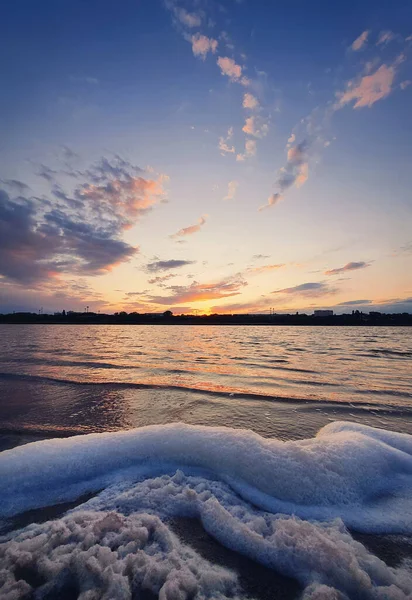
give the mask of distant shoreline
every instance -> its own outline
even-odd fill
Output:
[[[404,313],[387,314],[381,313],[366,313],[356,312],[352,314],[325,316],[317,316],[301,314],[256,315],[252,314],[236,315],[181,315],[177,316],[163,315],[145,315],[120,313],[112,315],[92,313],[83,313],[50,315],[30,313],[19,313],[0,315],[0,324],[27,324],[86,325],[172,325],[245,326],[351,326],[361,327],[368,326],[412,326],[412,314]]]

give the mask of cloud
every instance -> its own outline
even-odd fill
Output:
[[[387,44],[395,38],[395,34],[391,31],[387,30],[388,31],[384,31],[380,32],[376,45],[380,45],[384,44],[385,45]]]
[[[284,262],[280,264],[273,264],[265,265],[257,267],[253,267],[248,269],[249,272],[255,274],[259,274],[268,272],[281,269],[282,268],[286,266]]]
[[[224,201],[228,200],[232,200],[235,196],[237,189],[238,185],[238,181],[233,180],[228,183],[228,187],[227,194],[223,199]]]
[[[288,144],[291,144],[295,142],[296,138],[295,134],[293,132],[288,139]]]
[[[245,93],[243,99],[243,106],[245,109],[254,110],[259,107],[259,103],[255,96],[253,94],[249,93]]]
[[[256,254],[252,256],[253,261],[254,260],[259,260],[266,259],[270,258],[270,255],[258,254]]]
[[[247,117],[244,124],[242,131],[248,135],[255,136],[253,137],[261,138],[267,135],[269,128],[267,124],[261,119],[255,116]]]
[[[391,92],[397,68],[404,59],[404,55],[400,54],[397,58],[390,66],[383,64],[372,74],[365,75],[357,80],[352,80],[348,82],[346,91],[337,94],[338,98],[338,103],[335,108],[342,107],[349,103],[354,102],[353,108],[371,107],[376,102],[387,97]]]
[[[146,265],[146,269],[150,272],[154,272],[165,271],[183,267],[188,265],[195,264],[196,261],[188,260],[171,259],[169,260],[165,260],[155,261]]]
[[[358,261],[360,262],[350,262],[348,263],[342,267],[329,270],[325,271],[324,275],[333,275],[343,273],[349,271],[357,270],[365,268],[371,266],[370,263],[367,263],[363,261]]]
[[[14,189],[20,194],[27,193],[30,189],[30,187],[26,184],[25,183],[15,179],[8,179],[6,180],[0,180],[0,182]]]
[[[283,196],[279,193],[275,193],[270,195],[266,204],[259,207],[258,211],[261,211],[275,205],[282,200],[283,200]]]
[[[199,231],[200,231],[201,227],[206,223],[206,219],[207,215],[204,215],[198,219],[198,223],[181,229],[177,232],[176,233],[171,235],[170,237],[173,238],[183,237],[189,235],[191,235]]]
[[[157,276],[148,280],[148,283],[151,284],[159,285],[163,287],[164,282],[176,276],[174,275],[176,274],[170,273],[165,275]]]
[[[233,136],[233,127],[229,127],[226,138],[222,137],[219,138],[219,148],[221,152],[222,156],[223,156],[228,153],[235,153],[235,148],[234,146],[230,146],[229,147],[228,142]]]
[[[256,155],[257,147],[257,145],[256,140],[246,140],[245,145],[245,150],[244,154],[240,153],[236,155],[236,161],[241,162],[251,157]]]
[[[405,80],[400,83],[400,87],[402,91],[406,89],[412,84],[412,81],[410,80]]]
[[[367,299],[362,299],[358,300],[352,300],[338,303],[334,306],[343,306],[362,305],[367,305],[372,303],[372,301]]]
[[[63,274],[73,273],[78,274],[97,275],[108,271],[117,265],[128,260],[138,252],[138,248],[122,240],[123,231],[132,225],[164,195],[161,176],[157,179],[145,179],[126,172],[119,178],[106,174],[98,186],[86,180],[76,186],[70,195],[55,181],[59,173],[43,166],[44,172],[52,178],[54,199],[19,198],[11,199],[5,191],[0,191],[0,276],[7,281],[34,286]],[[115,172],[116,162],[113,166]]]
[[[369,34],[369,30],[365,30],[364,32],[360,34],[358,38],[355,39],[351,46],[352,50],[357,51],[361,50],[367,42],[367,41]]]
[[[327,283],[323,282],[308,282],[295,286],[281,289],[273,291],[272,294],[299,295],[310,297],[317,297],[337,292],[337,289],[330,287]]]
[[[306,139],[294,146],[287,148],[287,164],[279,170],[276,184],[279,189],[279,191],[271,195],[268,200],[267,204],[260,207],[260,211],[276,204],[282,199],[285,192],[294,185],[299,188],[305,183],[308,178],[309,170],[309,163],[308,165],[310,144]]]
[[[150,302],[155,304],[170,305],[174,305],[182,303],[203,301],[220,299],[238,295],[243,287],[248,284],[242,279],[238,278],[230,278],[225,280],[217,282],[200,284],[195,282],[188,286],[171,286],[168,288],[172,293],[167,296],[153,296],[149,297]]]
[[[250,80],[243,76],[242,75],[242,67],[239,65],[232,59],[228,57],[218,57],[217,63],[221,70],[222,75],[228,76],[232,82],[237,82],[241,84],[246,86],[250,84]]]
[[[192,46],[193,55],[201,57],[204,61],[208,52],[215,53],[216,52],[218,44],[217,40],[208,37],[197,33],[191,37]]]
[[[99,80],[97,78],[89,76],[70,76],[70,81],[73,83],[86,83],[90,85],[97,85],[99,84]]]
[[[52,169],[47,166],[42,164],[40,167],[39,172],[36,174],[41,177],[50,183],[54,182],[55,176],[58,172],[57,171]]]
[[[185,26],[189,28],[200,27],[202,20],[200,13],[192,12],[188,12],[186,9],[175,6],[173,2],[167,2],[166,5],[171,10],[178,21]]]

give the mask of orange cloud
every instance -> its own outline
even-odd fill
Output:
[[[197,302],[225,298],[240,294],[240,290],[248,284],[242,279],[237,279],[232,278],[218,282],[201,284],[194,282],[189,286],[171,286],[168,288],[172,293],[167,296],[151,296],[149,300],[154,304],[173,305],[189,302]]]
[[[248,135],[260,138],[266,136],[268,132],[268,125],[261,119],[252,115],[251,117],[246,118],[245,124],[241,130]]]
[[[344,106],[354,100],[354,108],[370,107],[378,101],[385,98],[391,93],[394,80],[396,73],[396,69],[404,59],[404,55],[400,55],[390,67],[383,63],[373,74],[363,76],[357,83],[353,80],[348,83],[346,91],[338,95],[339,97],[338,108]]]
[[[259,274],[272,271],[277,270],[286,266],[285,263],[281,263],[283,264],[275,264],[265,265],[257,267],[251,268],[249,270],[250,273]]]
[[[203,216],[199,218],[198,223],[181,229],[177,232],[176,233],[171,235],[170,237],[174,239],[174,238],[183,237],[189,235],[191,235],[199,231],[200,231],[201,227],[206,223],[206,219],[207,215],[203,215]]]
[[[127,179],[113,179],[104,185],[84,184],[77,192],[77,197],[81,200],[87,200],[93,202],[100,213],[106,212],[109,214],[114,211],[123,220],[123,229],[127,229],[132,226],[137,216],[146,211],[161,198],[165,196],[165,192],[163,186],[164,176],[159,176],[159,180],[146,179],[139,177],[130,177]]]

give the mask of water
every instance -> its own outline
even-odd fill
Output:
[[[412,433],[412,328],[347,328],[315,327],[176,326],[2,325],[0,356],[0,428],[3,433],[59,435],[97,431],[110,431],[144,425],[182,421],[193,424],[218,425],[252,429],[264,436],[292,439],[313,435],[318,428],[332,420],[343,419]]]
[[[270,598],[358,598],[406,600],[412,597],[412,438],[395,432],[412,433],[412,328],[229,327],[187,326],[110,326],[4,325],[0,327],[0,450],[22,446],[0,454],[0,556],[4,577],[0,585],[0,597],[24,600],[29,595],[73,598],[92,593],[97,598],[201,598],[210,597],[266,600]],[[30,441],[53,437],[67,438],[26,445]],[[104,433],[97,436],[67,437],[90,432]]]

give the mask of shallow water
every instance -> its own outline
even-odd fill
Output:
[[[412,432],[412,328],[303,327],[183,326],[0,325],[0,372],[0,429],[4,437],[12,432],[54,435],[116,430],[138,426],[182,421],[193,424],[220,425],[252,429],[264,436],[294,439],[310,436],[331,420],[344,419],[405,432]]]

